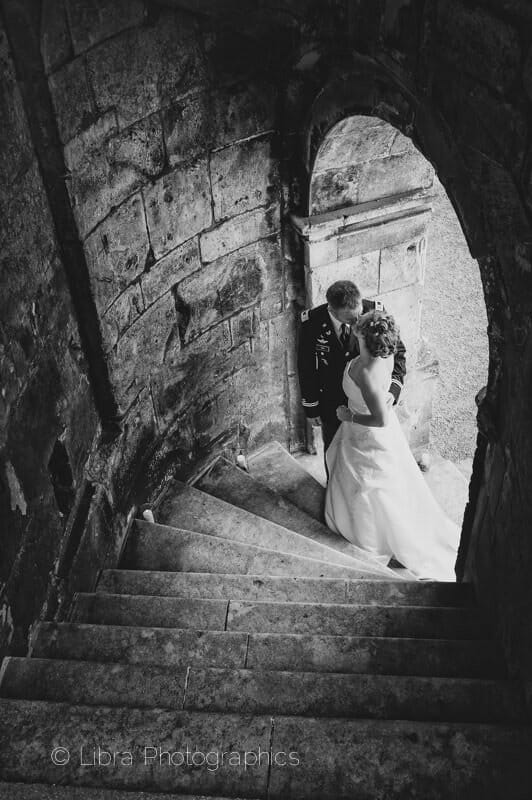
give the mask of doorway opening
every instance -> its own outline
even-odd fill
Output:
[[[356,115],[338,122],[324,137],[316,157],[310,181],[308,217],[295,221],[304,246],[305,276],[308,308],[324,303],[327,286],[339,279],[353,280],[367,299],[378,300],[397,318],[407,350],[407,376],[397,412],[406,436],[432,490],[449,517],[461,525],[467,497],[477,432],[475,396],[487,383],[488,361],[487,318],[479,269],[469,250],[459,221],[451,203],[430,162],[417,149],[411,140],[389,123],[377,117]],[[321,440],[315,428],[308,427],[309,450],[317,455],[302,455],[303,462],[323,484],[325,480]]]

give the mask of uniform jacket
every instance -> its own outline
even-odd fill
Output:
[[[336,408],[348,402],[342,388],[343,375],[347,362],[359,354],[358,341],[351,328],[349,341],[345,350],[343,350],[330,319],[326,303],[313,309],[302,312],[298,351],[298,369],[302,401],[307,417],[325,416],[335,414]],[[395,355],[391,386],[389,390],[395,398],[394,403],[398,401],[406,372],[406,351],[403,343],[400,339]],[[381,302],[363,299],[363,313],[374,310],[384,310]]]

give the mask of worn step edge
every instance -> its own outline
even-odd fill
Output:
[[[377,577],[381,574],[291,553],[228,539],[209,534],[186,530],[156,523],[137,521],[135,528],[131,530],[123,560],[124,566],[146,569],[168,569],[173,557],[176,571],[183,571],[183,561],[186,556],[185,566],[196,572],[204,567],[206,572],[214,572],[216,567],[223,568],[225,559],[233,572],[237,573],[238,556],[243,561],[242,574],[257,573],[257,564],[264,564],[262,574],[297,575],[312,577],[334,577],[338,578]],[[392,579],[403,580],[390,571]],[[167,545],[166,552],[161,543],[165,541]],[[181,561],[180,556],[177,546],[181,544]]]
[[[475,640],[488,638],[489,628],[482,613],[476,609],[421,606],[387,606],[354,604],[216,600],[206,599],[188,599],[176,597],[96,593],[77,593],[69,620],[104,625],[137,625],[142,627],[199,628],[207,630],[285,633],[329,633],[333,635],[385,636],[415,638],[446,638]]]
[[[53,782],[57,777],[75,784],[97,783],[101,787],[142,789],[172,792],[185,788],[202,794],[250,794],[275,798],[352,799],[363,781],[365,797],[406,797],[413,780],[423,787],[423,796],[434,798],[454,797],[490,800],[526,798],[532,791],[532,778],[529,767],[532,744],[532,729],[519,724],[443,723],[397,720],[377,720],[315,719],[310,717],[224,714],[219,713],[78,706],[70,704],[0,699],[3,724],[0,730],[0,743],[3,754],[0,778],[15,781],[23,778],[41,782]],[[206,768],[184,771],[182,765],[147,770],[141,754],[147,746],[171,745],[183,756],[185,743],[203,753],[224,750],[228,742],[232,752],[258,752],[295,753],[298,772],[287,772],[287,760],[275,768],[265,759],[246,768],[226,762],[213,774]],[[114,752],[135,754],[125,765],[95,770],[82,772],[82,748],[87,746],[87,731],[105,731],[106,741],[112,742]],[[73,755],[67,763],[57,767],[50,757],[50,742],[66,741]]]
[[[155,793],[147,793],[143,791],[130,791],[118,789],[111,789],[93,788],[69,785],[60,785],[37,783],[12,783],[0,782],[0,800],[247,800],[243,798],[227,798],[202,795]]]
[[[315,635],[311,634],[247,634],[239,632],[200,631],[165,628],[148,628],[121,626],[103,626],[80,623],[40,622],[32,638],[30,655],[38,657],[121,663],[186,666],[193,665],[235,668],[263,668],[266,664],[268,669],[363,674],[393,674],[448,677],[501,678],[506,676],[505,662],[499,650],[492,641],[448,640]]]
[[[396,605],[424,605],[468,608],[474,605],[473,585],[462,583],[422,581],[396,581],[374,580],[370,578],[348,579],[245,575],[197,572],[178,573],[160,570],[106,569],[101,572],[95,592],[176,596],[195,598],[267,600],[283,599],[297,601],[349,603],[365,602],[369,604]]]
[[[233,464],[221,455],[194,487],[216,498],[283,527],[349,557],[372,564],[371,557],[365,551],[328,529],[325,525],[299,508],[276,491]]]
[[[325,489],[280,443],[273,441],[248,454],[247,461],[248,470],[251,476],[260,480],[263,484],[280,493],[283,497],[320,522],[324,522],[323,512]]]
[[[391,580],[395,576],[394,572],[381,564],[366,557],[362,559],[356,556],[349,556],[278,524],[193,487],[173,479],[158,511],[162,524],[176,526],[210,535],[214,535],[234,541],[252,544],[297,555],[312,554],[312,557],[331,563],[346,564],[350,562],[359,570],[386,576]]]
[[[326,672],[322,673],[280,670],[225,669],[209,667],[163,667],[68,660],[9,657],[6,662],[0,682],[0,697],[94,705],[144,708],[157,707],[249,714],[267,713],[300,716],[487,722],[526,721],[524,693],[517,681],[409,676],[367,675]]]

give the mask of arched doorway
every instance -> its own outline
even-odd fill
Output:
[[[427,481],[449,515],[461,524],[466,501],[477,432],[475,395],[487,382],[487,357],[486,314],[478,266],[469,254],[462,230],[451,204],[432,167],[410,139],[391,124],[376,116],[351,115],[332,126],[323,138],[315,158],[309,184],[308,216],[295,221],[304,244],[305,278],[308,305],[324,303],[327,286],[339,279],[353,280],[366,298],[379,301],[398,319],[407,351],[408,375],[397,411],[413,452],[427,470]],[[310,464],[315,474],[319,474],[321,458]],[[319,442],[310,448],[321,450]],[[309,428],[309,439],[315,429]]]

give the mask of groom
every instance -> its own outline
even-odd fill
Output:
[[[350,281],[337,281],[328,288],[326,295],[327,303],[302,312],[298,352],[298,369],[302,401],[307,417],[316,425],[321,424],[324,450],[328,448],[340,424],[335,412],[338,406],[348,404],[342,388],[343,372],[348,361],[359,354],[358,343],[352,327],[361,314],[374,310],[384,310],[381,302],[363,299],[356,285]],[[405,346],[400,340],[395,355],[390,389],[390,402],[397,403],[401,391],[406,370]]]

